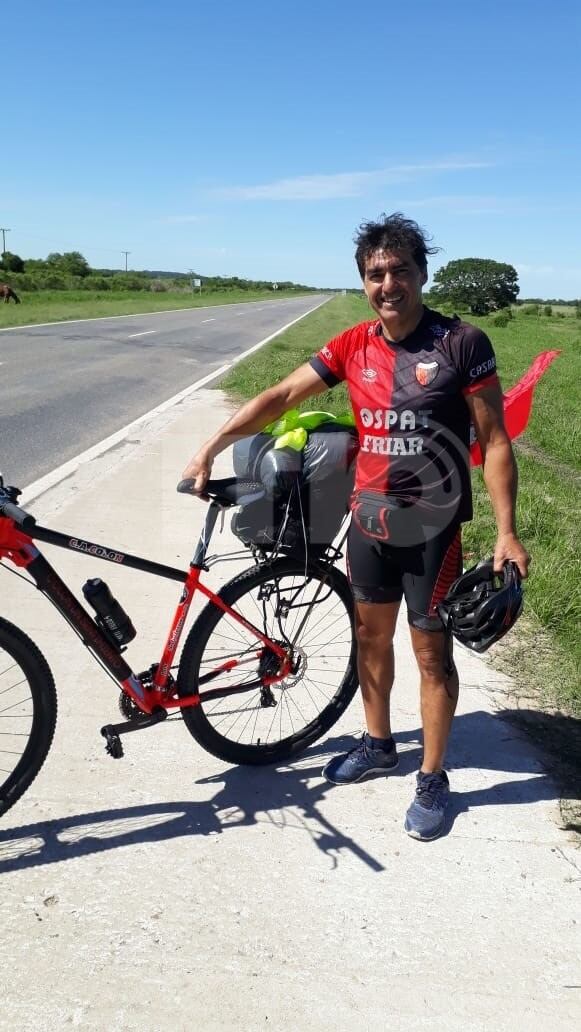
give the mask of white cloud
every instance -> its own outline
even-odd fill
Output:
[[[408,181],[420,176],[439,171],[462,171],[490,167],[490,162],[449,159],[421,164],[396,166],[367,172],[350,172],[327,175],[309,175],[277,180],[269,183],[252,186],[237,186],[218,188],[212,191],[212,195],[227,200],[245,200],[300,201],[329,200],[361,196],[370,188],[398,182]]]
[[[454,195],[446,195],[408,200],[400,200],[397,205],[403,210],[418,208],[425,208],[442,209],[447,212],[461,214],[481,214],[506,213],[512,203],[494,196]]]

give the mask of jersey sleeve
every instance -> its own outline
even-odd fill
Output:
[[[463,334],[460,345],[458,359],[458,368],[462,393],[467,396],[487,386],[499,383],[496,369],[496,357],[490,340],[481,330],[473,326],[468,326]]]
[[[346,379],[345,366],[345,353],[348,333],[343,333],[328,342],[319,352],[310,359],[310,364],[328,387],[332,387]]]

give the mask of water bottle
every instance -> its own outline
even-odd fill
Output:
[[[85,598],[97,614],[97,623],[117,646],[125,645],[136,637],[136,631],[130,619],[117,600],[113,597],[107,584],[99,578],[88,579],[82,590]]]

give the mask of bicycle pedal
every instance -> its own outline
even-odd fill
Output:
[[[107,754],[116,759],[124,757],[124,752],[120,737],[114,733],[109,733],[104,727],[101,732],[106,740],[106,750]]]

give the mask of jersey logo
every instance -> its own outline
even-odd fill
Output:
[[[321,354],[326,358],[328,359],[332,359],[333,358],[333,354],[331,350],[328,346],[324,346],[321,350]]]
[[[449,331],[446,327],[439,324],[434,324],[430,326],[430,329],[436,338],[442,339],[448,335]]]
[[[364,368],[362,371],[362,376],[365,381],[371,381],[375,380],[378,374],[377,371],[371,368]]]
[[[435,361],[430,362],[418,362],[415,369],[416,378],[421,386],[426,387],[434,381],[439,371],[439,363]]]

